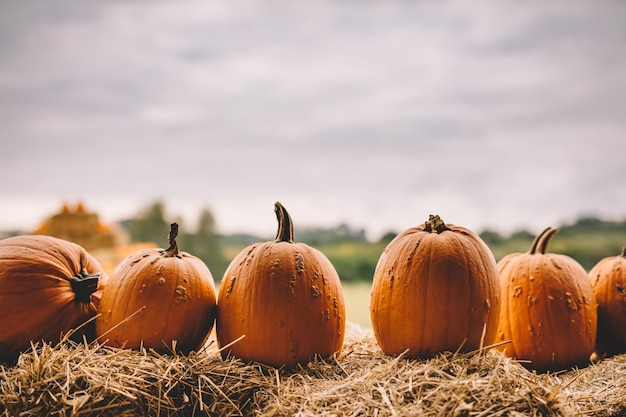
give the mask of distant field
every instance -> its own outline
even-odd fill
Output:
[[[342,287],[346,304],[347,316],[347,320],[357,324],[363,327],[371,328],[369,309],[371,282],[362,281],[364,282],[346,283],[342,283]]]

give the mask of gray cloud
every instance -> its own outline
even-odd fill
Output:
[[[434,209],[472,227],[537,228],[585,213],[622,217],[626,212],[626,194],[621,191],[626,124],[626,24],[624,3],[580,1],[563,6],[555,3],[476,3],[298,2],[105,2],[16,2],[0,0],[0,198],[5,214],[1,228],[31,223],[66,199],[83,199],[113,218],[155,198],[163,198],[177,210],[189,214],[208,204],[214,208],[222,227],[231,230],[275,225],[266,213],[277,198],[293,204],[292,215],[310,224],[348,221],[375,231],[413,226]]]

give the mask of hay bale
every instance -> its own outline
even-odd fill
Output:
[[[371,416],[440,415],[460,416],[503,415],[512,416],[591,415],[608,416],[626,413],[626,355],[617,356],[582,369],[556,374],[537,374],[493,350],[470,354],[443,354],[427,360],[413,360],[383,355],[370,331],[351,326],[341,356],[325,360],[316,360],[292,370],[274,368],[238,360],[221,358],[214,339],[210,339],[204,351],[185,356],[159,354],[149,351],[135,351],[106,347],[99,344],[64,342],[54,346],[46,344],[37,346],[30,352],[21,355],[16,364],[0,366],[0,415],[119,416],[257,415],[268,416],[364,415]]]

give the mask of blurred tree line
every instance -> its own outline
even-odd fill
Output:
[[[154,242],[163,247],[167,247],[167,237],[170,223],[175,221],[180,225],[178,241],[180,249],[203,260],[212,272],[216,282],[220,281],[229,263],[242,249],[253,243],[271,240],[273,236],[263,237],[242,234],[232,235],[222,235],[217,232],[216,221],[211,211],[207,208],[201,209],[195,230],[188,230],[182,218],[168,219],[163,202],[154,202],[132,218],[122,222],[133,242]],[[379,257],[387,244],[396,236],[396,232],[390,231],[374,242],[367,240],[365,229],[354,229],[344,223],[332,228],[295,228],[295,240],[315,247],[324,253],[334,265],[342,281],[346,282],[371,280]],[[618,255],[626,244],[626,221],[608,221],[590,217],[584,217],[572,224],[560,226],[556,235],[548,248],[548,252],[565,254],[577,260],[586,270],[590,270],[603,257]],[[497,261],[509,253],[527,252],[535,234],[522,230],[506,235],[493,230],[484,230],[479,235],[491,249]]]
[[[157,201],[138,213],[135,217],[121,222],[122,226],[126,229],[132,242],[153,242],[165,249],[168,245],[168,234],[171,223],[176,222],[179,226],[179,233],[177,239],[180,250],[200,258],[209,268],[215,280],[220,281],[229,261],[223,254],[222,245],[222,237],[217,233],[215,219],[213,213],[207,208],[201,209],[195,230],[189,230],[180,216],[174,219],[166,219],[166,209],[163,202]]]

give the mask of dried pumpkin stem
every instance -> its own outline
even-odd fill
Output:
[[[536,236],[531,244],[530,248],[528,252],[530,254],[534,254],[537,252],[537,248],[540,241],[546,233],[550,230],[551,230],[551,227],[547,227],[541,232],[537,235]]]
[[[277,218],[278,224],[278,229],[275,241],[278,242],[285,242],[294,243],[294,233],[293,224],[290,216],[286,209],[282,206],[280,202],[276,202],[274,209]]]
[[[89,274],[83,266],[80,272],[70,279],[70,283],[73,291],[75,294],[75,302],[84,303],[89,303],[91,300],[91,295],[97,290],[101,273]]]
[[[168,238],[170,246],[161,254],[165,257],[180,257],[178,245],[176,239],[178,232],[179,227],[177,223],[172,223],[168,234]]]
[[[545,254],[548,246],[551,240],[557,232],[557,229],[549,227],[541,233],[536,240],[537,240],[536,245],[534,242],[534,251],[532,251],[533,248],[531,247],[531,254],[539,253],[540,254]]]
[[[425,222],[425,226],[423,230],[424,231],[432,233],[441,233],[447,230],[451,230],[443,221],[438,215],[430,215],[428,220]]]
[[[626,246],[624,246],[623,248],[622,246],[622,251],[620,255],[618,256],[625,257],[626,257]]]

